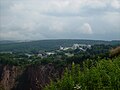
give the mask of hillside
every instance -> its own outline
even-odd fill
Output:
[[[63,39],[59,40],[41,40],[37,41],[21,42],[9,42],[5,41],[7,42],[0,41],[0,52],[10,51],[17,52],[29,52],[33,51],[46,50],[53,50],[57,49],[61,46],[71,46],[76,43],[81,44],[88,44],[92,45],[97,44],[102,44],[109,45],[107,44],[113,45],[117,45],[119,44],[120,46],[120,41],[110,41],[94,40],[80,40],[74,39],[76,40],[72,39],[67,39],[69,40],[65,39],[61,40]]]

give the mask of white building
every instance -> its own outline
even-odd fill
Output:
[[[73,46],[71,47],[65,47],[65,48],[60,46],[60,50],[64,50],[65,51],[70,49],[75,50],[75,49],[79,49],[83,51],[87,51],[86,50],[88,47],[90,50],[91,46],[92,45],[80,44],[73,44]]]
[[[79,48],[79,44],[73,44],[72,49],[75,49]]]
[[[52,52],[46,52],[47,55],[54,55],[56,53]]]
[[[63,50],[64,49],[61,45],[60,48],[60,50]]]

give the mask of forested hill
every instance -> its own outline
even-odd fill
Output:
[[[33,41],[25,42],[27,41],[22,42],[8,41],[0,41],[0,52],[10,51],[21,52],[37,51],[42,50],[52,50],[57,49],[61,46],[71,46],[76,43],[81,44],[88,44],[92,45],[97,44],[102,44],[109,45],[107,44],[112,45],[120,45],[120,40],[118,41],[119,40],[114,41],[110,41],[94,40],[86,40],[70,39],[60,39],[58,40],[43,40]]]

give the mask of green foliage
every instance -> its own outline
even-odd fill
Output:
[[[93,64],[92,61],[88,60],[85,63],[84,61],[83,69],[81,72],[80,67],[79,65],[75,65],[73,62],[72,67],[69,71],[66,67],[66,69],[65,72],[62,78],[58,80],[56,81],[58,82],[54,82],[50,83],[51,84],[47,86],[46,85],[45,90],[119,90],[120,88],[120,56],[111,60],[110,59],[108,60],[103,59]],[[89,66],[92,65],[91,67]]]
[[[5,64],[6,66],[6,64],[10,65],[21,66],[27,66],[25,65],[30,64],[30,62],[28,58],[24,56],[12,54],[6,53],[2,53],[4,54],[0,53],[0,64]]]

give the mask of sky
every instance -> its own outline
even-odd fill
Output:
[[[34,40],[55,39],[85,39],[104,40],[120,40],[120,0],[0,0],[0,40]]]

